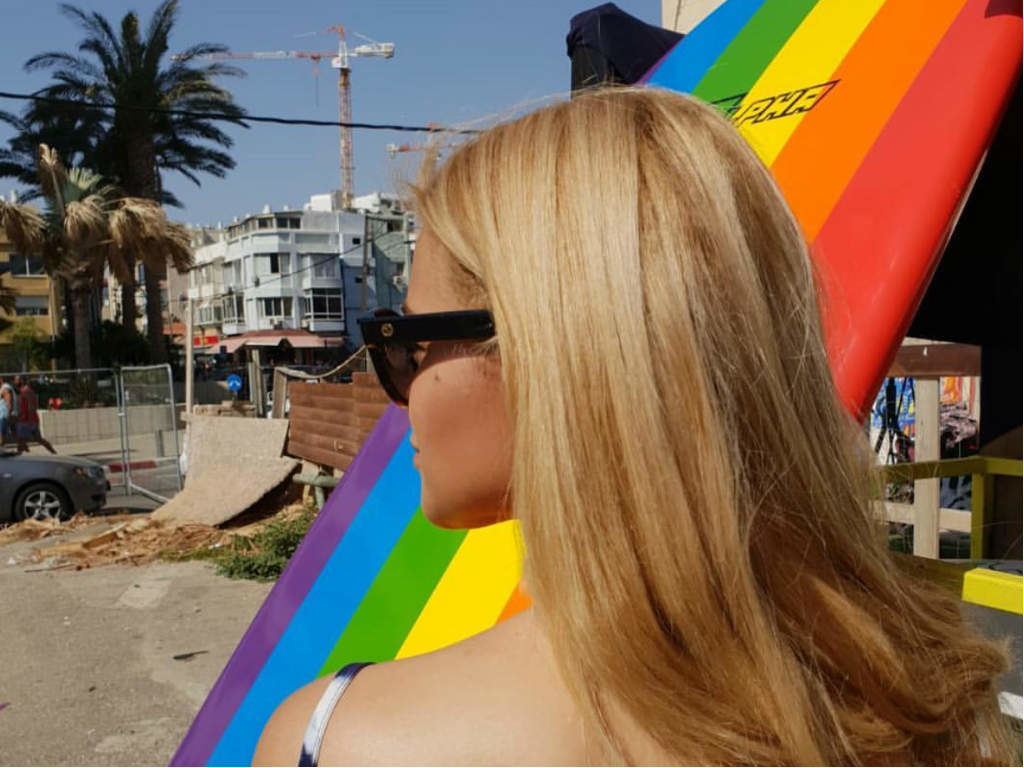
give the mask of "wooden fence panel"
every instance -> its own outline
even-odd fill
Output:
[[[289,435],[286,452],[291,456],[345,471],[387,407],[389,400],[374,375],[357,372],[353,376],[353,383],[314,383],[299,381],[289,381],[288,394],[290,403],[289,424]]]

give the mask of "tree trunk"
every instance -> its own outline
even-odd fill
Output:
[[[163,276],[150,267],[156,265],[149,265],[144,269],[145,275],[146,301],[147,335],[150,351],[150,359],[152,363],[167,363],[166,345],[164,339],[162,309],[162,293],[160,283]]]
[[[134,279],[135,271],[135,260],[131,259],[129,265],[133,278],[128,282],[120,285],[121,303],[121,308],[122,312],[121,321],[122,326],[128,329],[137,330],[136,324],[138,312],[136,301],[136,284]]]
[[[131,133],[126,149],[131,178],[124,181],[129,194],[160,202],[160,180],[155,157],[152,128],[147,122]],[[146,298],[147,337],[151,361],[155,363],[166,362],[167,357],[163,331],[162,300],[160,280],[166,278],[166,265],[147,263],[142,253],[138,258],[144,263]]]
[[[89,313],[90,309],[89,303],[91,295],[89,291],[76,290],[72,292],[74,328],[75,364],[77,368],[92,368]]]

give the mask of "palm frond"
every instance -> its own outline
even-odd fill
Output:
[[[79,43],[79,51],[91,53],[100,61],[104,74],[102,78],[97,79],[96,83],[110,83],[117,82],[121,76],[119,65],[119,57],[116,51],[112,51],[100,41],[94,38],[89,38]]]
[[[113,246],[123,254],[131,254],[144,263],[164,265],[168,260],[177,268],[186,269],[194,262],[188,231],[183,225],[168,220],[161,206],[154,201],[142,198],[129,197],[119,200],[116,209],[109,215],[110,239]]]
[[[121,49],[120,42],[109,23],[100,13],[96,12],[89,14],[73,5],[63,3],[59,5],[59,9],[63,14],[79,24],[87,32],[93,36],[86,40],[93,40],[107,51],[114,65],[114,70],[123,73],[127,71]]]
[[[37,254],[42,248],[44,234],[46,227],[45,221],[34,208],[23,204],[10,203],[0,198],[0,229],[6,236],[16,250],[24,254]]]
[[[111,185],[107,184],[101,175],[88,168],[80,166],[76,166],[66,173],[67,184],[74,189],[70,191],[72,199],[80,199],[90,196],[99,196],[109,200],[116,196],[116,189]]]
[[[180,199],[171,191],[161,186],[161,204],[166,207],[171,207],[180,209],[185,207]]]
[[[29,72],[55,67],[59,67],[74,73],[81,78],[96,80],[102,79],[104,73],[92,63],[85,59],[65,52],[51,51],[31,57],[24,65],[24,69]]]
[[[67,173],[55,150],[45,144],[40,144],[38,149],[37,162],[41,188],[48,197],[55,197],[63,191],[63,187],[67,184]]]
[[[195,263],[191,242],[191,237],[186,226],[178,222],[168,222],[166,232],[165,243],[167,258],[178,273],[184,273],[193,267]]]
[[[178,5],[177,0],[165,0],[153,12],[143,40],[144,54],[141,64],[143,69],[151,79],[158,72],[160,59],[167,52],[169,36],[176,19]]]
[[[16,299],[16,294],[10,289],[0,286],[0,309],[4,310],[6,313],[11,314],[15,311]],[[12,323],[6,319],[0,318],[0,332],[10,327]]]
[[[87,248],[92,247],[108,239],[109,229],[102,198],[96,195],[91,195],[83,199],[70,201],[66,207],[63,225],[64,233],[69,242],[80,248]]]

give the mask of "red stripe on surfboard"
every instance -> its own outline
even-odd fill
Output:
[[[808,240],[813,241],[842,193],[913,81],[919,74],[952,22],[964,7],[966,0],[889,0],[878,12],[829,79],[840,81],[827,99],[814,110],[806,114],[772,165],[772,170]]]
[[[823,278],[826,331],[833,371],[843,401],[857,417],[864,417],[932,276],[955,217],[997,125],[1021,63],[1021,3],[969,0],[916,78],[831,213],[812,247]]]
[[[498,624],[519,613],[532,605],[532,601],[523,590],[520,583],[515,589],[497,621]]]

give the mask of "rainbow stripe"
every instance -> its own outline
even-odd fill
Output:
[[[773,172],[803,228],[823,279],[830,352],[837,384],[849,409],[863,417],[914,313],[998,121],[1021,64],[1021,3],[1007,0],[729,0],[677,44],[644,79],[649,85],[691,92],[724,108]],[[406,414],[392,407],[383,416],[249,628],[172,761],[173,765],[248,764],[263,726],[277,705],[296,688],[349,662],[387,660],[427,652],[480,632],[529,605],[518,587],[521,549],[511,523],[468,532],[437,531],[418,513],[419,480],[412,466]]]
[[[1021,2],[1015,0],[733,0],[725,3],[671,50],[644,79],[650,85],[690,92],[729,111],[742,134],[771,169],[804,230],[823,279],[826,323],[834,374],[845,404],[863,418],[890,362],[911,321],[997,125],[1021,66]]]
[[[218,680],[173,759],[172,765],[248,765],[263,727],[278,704],[299,686],[352,661],[382,661],[431,651],[469,637],[520,611],[529,604],[518,588],[521,571],[521,548],[514,525],[507,523],[472,531],[445,531],[431,526],[419,511],[420,478],[413,467],[407,416],[402,410],[390,406],[376,426],[266,600]]]

